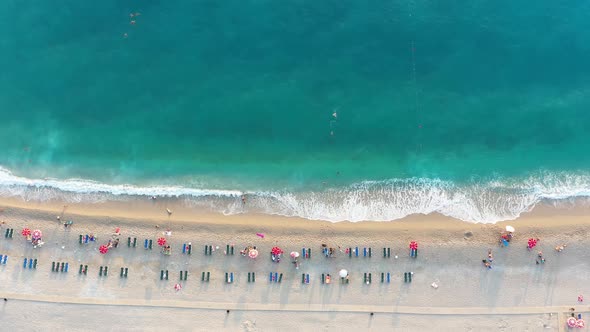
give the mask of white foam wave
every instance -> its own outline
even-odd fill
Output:
[[[56,199],[77,202],[93,202],[125,199],[136,196],[181,197],[188,204],[209,210],[231,215],[250,212],[299,217],[313,220],[342,221],[391,221],[415,214],[429,214],[435,212],[469,222],[488,223],[516,219],[523,213],[529,211],[541,200],[559,200],[576,197],[590,197],[590,173],[541,173],[522,179],[498,179],[491,181],[473,181],[459,185],[453,182],[434,179],[396,179],[381,181],[366,181],[345,187],[327,189],[320,191],[297,192],[281,191],[248,193],[248,203],[245,207],[238,197],[244,193],[238,190],[211,190],[174,186],[158,186],[114,185],[79,179],[60,180],[56,179],[31,179],[17,176],[0,167],[0,196],[19,196],[26,200],[44,201]]]
[[[239,191],[229,190],[207,190],[177,186],[148,186],[144,187],[127,184],[115,185],[102,183],[90,180],[80,179],[72,179],[62,180],[50,178],[42,179],[33,179],[17,176],[8,170],[0,167],[0,194],[11,196],[20,196],[28,200],[39,200],[43,201],[59,197],[55,190],[76,194],[87,194],[97,198],[102,194],[106,194],[112,196],[153,196],[170,197],[191,196],[195,197],[212,196],[237,196],[243,194]]]

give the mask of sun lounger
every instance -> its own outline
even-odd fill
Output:
[[[355,256],[358,257],[359,257],[359,248],[357,247],[355,247]]]
[[[185,244],[183,244],[182,249],[182,253],[185,254],[186,253],[187,245]]]
[[[233,283],[234,279],[234,277],[233,272],[229,273],[225,273],[226,277],[226,283],[230,284]]]
[[[368,275],[369,279],[369,283],[372,283],[372,273],[369,273]]]
[[[124,275],[127,279],[128,275],[128,268],[127,267],[123,270],[126,270],[124,271]]]
[[[206,281],[209,282],[210,278],[210,272],[207,272],[206,277]]]
[[[103,266],[100,266],[99,269],[99,276],[102,276],[103,274]]]
[[[61,265],[60,272],[64,272],[65,264],[64,262],[61,262]]]
[[[273,280],[273,273],[271,272],[269,272],[269,282],[272,282]]]
[[[205,281],[205,273],[203,270],[202,274],[201,281]]]
[[[128,239],[127,243],[128,247],[131,247],[131,237],[128,237]]]
[[[149,245],[148,246],[150,250],[152,250],[153,240],[150,239],[149,241]]]
[[[352,248],[349,247],[348,250],[348,254],[350,259],[352,256]]]
[[[84,265],[80,264],[79,269],[79,274],[82,274],[83,266]]]
[[[83,239],[83,235],[81,233],[79,236],[79,244],[82,244]]]
[[[406,272],[404,272],[404,282],[407,283],[408,281],[408,273]]]
[[[149,241],[150,240],[146,239],[144,241],[144,249],[146,249],[147,251],[148,247]]]
[[[6,229],[5,236],[5,238],[8,238],[10,230],[11,229]]]
[[[164,270],[161,270],[160,276],[160,280],[163,280],[164,276]]]
[[[169,280],[169,274],[168,270],[166,270],[164,275],[166,280]]]
[[[367,283],[367,279],[368,281],[367,277],[367,273],[364,273],[364,278],[363,279],[364,283]]]
[[[27,266],[27,258],[24,258],[23,268],[26,268]]]
[[[69,266],[69,262],[68,264],[66,261],[65,266],[64,272],[68,272]]]
[[[191,255],[192,247],[192,246],[190,243],[188,246],[188,252],[187,250],[188,255]]]
[[[7,263],[8,255],[4,255],[3,259],[2,260],[2,265],[6,265]]]
[[[381,283],[384,283],[384,274],[382,271],[381,276]]]
[[[366,246],[364,249],[363,247],[363,257],[367,257],[367,252],[368,254]]]
[[[409,272],[408,275],[408,282],[410,283],[412,282],[412,278],[413,272]]]
[[[55,262],[52,262],[52,266],[51,271],[54,272],[55,272]]]
[[[120,277],[122,278],[124,274],[124,269],[122,266],[120,272]]]
[[[279,276],[278,281],[278,283],[281,283],[283,275],[283,274],[282,272]]]
[[[37,261],[39,260],[35,259],[34,258],[33,264],[33,268],[36,269],[37,265]]]
[[[12,229],[10,229],[9,238],[12,238],[13,237],[14,229],[10,228]]]
[[[390,274],[391,273],[387,272],[387,283],[390,283]]]
[[[247,277],[247,282],[250,283],[251,281],[251,274],[252,273],[248,272]]]

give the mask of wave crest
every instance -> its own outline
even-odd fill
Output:
[[[437,212],[447,216],[469,222],[488,223],[516,219],[524,212],[530,211],[541,200],[560,200],[569,198],[590,196],[590,174],[574,173],[554,173],[546,172],[520,179],[499,179],[488,181],[472,181],[462,184],[436,179],[415,178],[378,181],[365,181],[347,186],[316,191],[291,192],[283,191],[248,192],[248,203],[245,207],[239,198],[244,192],[236,190],[212,190],[174,186],[158,186],[112,185],[89,180],[77,179],[60,180],[56,179],[31,179],[14,175],[8,170],[0,168],[0,195],[12,197],[18,196],[27,201],[63,200],[70,202],[100,202],[110,200],[121,200],[141,196],[152,196],[182,198],[186,204],[229,215],[249,212],[298,217],[314,220],[341,221],[391,221],[415,214],[428,214]]]

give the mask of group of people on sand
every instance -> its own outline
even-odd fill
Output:
[[[240,253],[242,256],[247,256],[249,254],[250,250],[255,250],[257,249],[256,246],[250,246],[246,247],[242,250],[241,249]]]

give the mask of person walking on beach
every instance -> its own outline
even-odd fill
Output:
[[[493,261],[492,249],[489,249],[488,252],[488,262],[492,263]]]
[[[538,254],[538,259],[536,259],[536,264],[544,264],[545,262],[545,258],[543,256],[542,251],[539,251]]]

